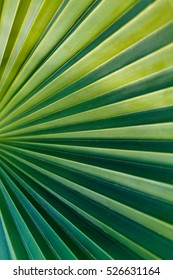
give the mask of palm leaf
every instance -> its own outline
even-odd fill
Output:
[[[173,103],[173,0],[167,0],[88,0],[84,1],[74,0],[28,0],[0,1],[0,166],[0,259],[173,259]]]

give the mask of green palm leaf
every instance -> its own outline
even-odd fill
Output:
[[[173,0],[88,0],[84,1],[74,0],[14,0],[0,0],[0,171],[0,259],[173,259],[173,95]]]

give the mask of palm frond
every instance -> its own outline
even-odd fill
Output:
[[[84,0],[14,0],[0,0],[0,177],[0,259],[163,259],[173,259],[173,75],[173,0]]]

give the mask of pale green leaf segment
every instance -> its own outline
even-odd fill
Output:
[[[51,0],[0,0],[0,259],[56,259],[61,260],[92,259],[104,260],[119,259],[173,259],[173,0],[167,0]]]

